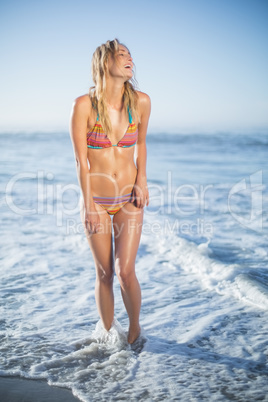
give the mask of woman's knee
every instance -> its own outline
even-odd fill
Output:
[[[110,268],[105,268],[101,265],[100,264],[96,264],[96,279],[100,282],[104,284],[109,285],[113,283],[114,273],[113,269],[109,267]]]
[[[115,267],[116,273],[121,286],[126,287],[130,287],[133,281],[136,279],[135,270],[134,264],[124,264],[124,265],[119,262],[116,262]]]

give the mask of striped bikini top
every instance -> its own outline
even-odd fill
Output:
[[[134,146],[136,143],[138,135],[138,129],[136,125],[133,121],[131,113],[128,107],[129,121],[129,125],[126,132],[121,140],[116,144],[112,144],[106,133],[103,131],[102,124],[98,123],[99,119],[99,113],[97,116],[97,120],[94,126],[87,134],[87,147],[94,149],[99,149],[111,147],[119,147],[128,148]]]

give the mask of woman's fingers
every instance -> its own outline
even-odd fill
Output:
[[[139,208],[144,208],[144,207],[149,205],[149,195],[148,190],[144,192],[137,186],[133,188],[132,194],[130,200],[131,202],[135,203],[136,207]]]
[[[97,233],[99,230],[99,216],[95,217],[90,217],[85,219],[85,224],[86,228],[90,234]]]
[[[136,206],[139,208],[143,207],[142,206],[142,193],[139,191],[137,191],[136,196]]]
[[[89,229],[88,230],[90,234],[93,234],[98,232],[98,225],[91,225]]]
[[[140,191],[137,198],[137,204],[138,208],[144,208],[145,203],[145,199],[143,193]]]
[[[133,190],[130,198],[130,202],[132,202],[132,204],[135,200],[134,190]]]

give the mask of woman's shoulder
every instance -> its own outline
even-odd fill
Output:
[[[92,104],[91,99],[89,95],[90,94],[84,94],[86,95],[82,95],[76,98],[73,103],[74,108],[81,110],[85,109],[86,110],[90,111],[92,108]]]
[[[138,97],[138,101],[139,109],[142,115],[143,113],[147,114],[148,116],[150,115],[151,105],[151,101],[149,95],[146,94],[146,93],[139,91],[137,91]]]
[[[145,93],[140,91],[136,91],[138,96],[139,103],[144,104],[150,104],[150,99],[149,95]]]

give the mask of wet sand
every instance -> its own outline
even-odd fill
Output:
[[[51,386],[44,380],[30,380],[17,377],[0,377],[0,401],[5,402],[76,402],[80,400],[73,396],[72,392],[68,389],[55,387]]]

